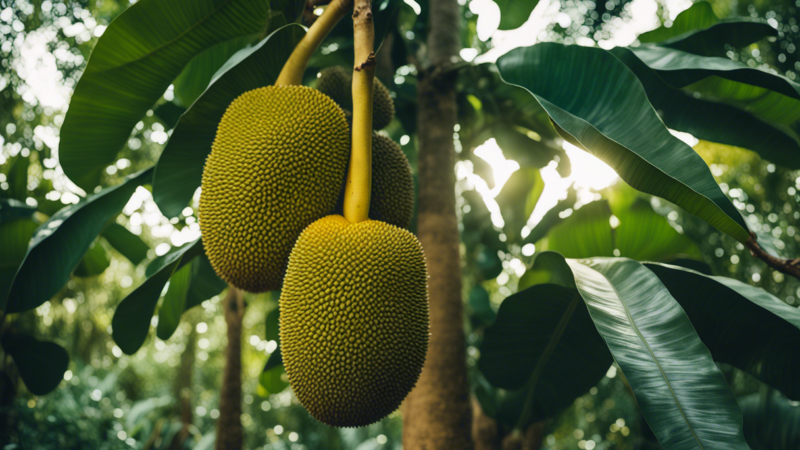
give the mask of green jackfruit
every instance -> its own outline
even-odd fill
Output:
[[[331,215],[316,221],[303,231],[292,251],[280,299],[280,335],[284,366],[296,396],[313,417],[327,424],[342,427],[358,427],[374,423],[396,410],[419,378],[426,356],[429,335],[426,264],[421,245],[411,232],[372,219],[352,224],[341,216]]]
[[[414,208],[414,192],[413,179],[409,162],[397,143],[385,136],[373,132],[372,151],[372,177],[369,215],[371,219],[388,223],[405,229],[409,228]],[[343,211],[344,193],[343,187],[334,213],[342,215]]]
[[[316,88],[320,91],[329,96],[345,110],[352,111],[352,73],[339,66],[334,66],[323,69],[318,76]],[[395,114],[394,104],[389,91],[378,78],[374,78],[373,105],[373,129],[379,130],[384,128],[390,124]]]
[[[280,288],[292,246],[304,228],[332,210],[336,205],[350,153],[350,134],[343,111],[327,96],[314,89],[301,86],[270,86],[246,92],[231,103],[220,122],[212,149],[204,168],[199,209],[199,220],[205,250],[217,274],[226,281],[248,292],[263,292]]]

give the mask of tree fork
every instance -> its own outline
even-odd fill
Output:
[[[427,358],[420,379],[403,405],[403,448],[428,450],[439,449],[472,449],[471,428],[472,412],[466,366],[458,224],[455,209],[455,187],[453,131],[457,121],[456,84],[457,71],[449,70],[457,60],[460,47],[460,29],[459,6],[456,0],[430,0],[428,48],[431,66],[420,72],[418,85],[419,197],[417,234],[426,254],[429,276],[430,321],[431,333]]]
[[[241,384],[241,346],[242,324],[245,309],[245,305],[243,292],[229,284],[229,289],[223,301],[223,306],[227,330],[227,344],[225,354],[225,365],[220,395],[219,409],[220,413],[217,425],[215,450],[238,450],[242,448],[243,442],[243,430],[241,422],[242,409],[241,404],[242,393]]]

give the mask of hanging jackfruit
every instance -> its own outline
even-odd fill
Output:
[[[424,364],[429,337],[426,263],[420,243],[410,232],[379,221],[371,220],[350,224],[343,216],[331,215],[314,222],[300,236],[292,252],[280,298],[280,335],[284,366],[296,396],[313,417],[327,424],[342,427],[357,427],[374,423],[394,411],[416,383]]]
[[[212,149],[204,168],[199,209],[199,220],[205,250],[214,269],[221,278],[237,287],[250,292],[260,292],[279,289],[293,244],[304,228],[332,210],[336,204],[350,153],[350,132],[343,112],[329,97],[314,89],[301,86],[270,86],[246,92],[231,103],[220,122]]]
[[[414,208],[414,194],[413,179],[410,165],[400,146],[388,137],[373,132],[372,151],[372,177],[369,216],[370,218],[403,228],[409,228]],[[342,215],[344,199],[344,188],[342,190],[334,213]]]
[[[320,73],[318,77],[316,86],[319,91],[329,96],[345,110],[352,110],[352,73],[339,66],[334,66],[323,69]],[[387,127],[394,117],[395,113],[394,104],[389,91],[378,78],[374,78],[373,106],[373,129],[379,130]]]

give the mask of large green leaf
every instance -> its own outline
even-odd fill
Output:
[[[484,339],[480,347],[479,369],[492,385],[508,390],[525,389],[524,393],[516,396],[518,400],[530,404],[524,409],[527,417],[522,418],[523,425],[551,417],[570,405],[578,397],[586,393],[602,379],[612,362],[611,354],[592,323],[585,304],[575,290],[552,284],[540,284],[512,295],[503,301],[497,315],[497,320],[484,331]]]
[[[110,223],[103,231],[102,235],[110,245],[131,262],[136,265],[146,259],[149,248],[147,244],[138,236],[134,234],[122,225],[115,223]]]
[[[21,377],[29,391],[35,395],[44,395],[55,389],[63,379],[69,363],[69,356],[64,348],[52,342],[40,341],[24,334],[13,332],[5,332],[2,337],[2,346],[4,351],[13,358]]]
[[[176,217],[189,202],[201,182],[203,167],[216,134],[217,126],[229,104],[244,92],[273,84],[288,57],[305,32],[301,26],[293,24],[279,29],[257,44],[240,51],[225,64],[205,91],[180,119],[156,165],[153,181],[153,196],[162,213],[169,217]]]
[[[28,190],[27,186],[28,182],[28,170],[30,163],[30,159],[21,155],[18,155],[10,167],[7,176],[8,189],[4,194],[8,197],[23,201],[26,199]]]
[[[270,354],[264,367],[263,372],[268,372],[279,366],[283,366],[282,354],[280,342],[279,326],[280,320],[280,312],[279,308],[275,307],[267,315],[265,321],[265,329],[266,327],[265,338],[268,341],[276,341],[277,345],[276,349]],[[279,298],[279,292],[275,291],[273,294],[273,298],[276,302]],[[274,372],[270,377],[275,377]]]
[[[704,56],[715,56],[724,57],[730,47],[741,48],[768,37],[777,37],[778,31],[767,23],[759,20],[738,19],[738,20],[723,21],[705,29],[696,31],[661,42],[659,45]]]
[[[114,161],[118,152],[125,144],[134,126],[153,105],[190,60],[205,49],[219,43],[239,36],[252,34],[263,30],[269,18],[269,3],[263,0],[139,0],[113,20],[99,40],[75,89],[60,134],[59,158],[65,173],[73,182],[89,192],[99,183],[101,175],[106,166]]]
[[[151,180],[152,167],[129,176],[119,185],[105,189],[84,199],[77,204],[62,209],[55,214],[37,230],[30,244],[25,258],[17,272],[7,297],[0,298],[0,309],[4,309],[8,313],[26,311],[37,307],[47,301],[67,283],[70,275],[109,219],[115,216],[122,210],[137,187]]]
[[[539,2],[539,0],[494,0],[500,9],[501,15],[501,20],[499,26],[499,30],[509,30],[518,28],[524,24],[529,18],[533,10]]]
[[[649,262],[646,267],[656,274],[687,313],[699,335],[717,361],[724,362],[747,372],[769,385],[778,389],[793,400],[800,400],[800,384],[796,375],[800,369],[800,351],[797,344],[800,340],[800,310],[790,306],[763,290],[729,278],[708,276],[685,268]]]
[[[39,225],[37,222],[29,218],[18,218],[14,220],[4,221],[0,222],[0,246],[3,250],[0,253],[0,298],[5,298],[20,264],[23,260],[27,251],[29,243]]]
[[[197,259],[179,269],[174,272],[169,280],[169,286],[158,311],[158,322],[156,330],[156,334],[160,340],[168,340],[177,328],[180,322],[180,318],[185,309],[185,304],[193,274],[193,267]]]
[[[585,205],[574,212],[561,223],[552,228],[548,234],[545,242],[540,245],[540,250],[556,251],[568,258],[583,258],[599,256],[614,256],[614,233],[610,221],[612,214],[607,201],[596,201]]]
[[[661,444],[666,450],[689,449],[749,449],[743,437],[741,413],[723,375],[714,364],[710,353],[698,336],[686,314],[655,274],[637,262],[625,259],[598,259],[591,260],[566,260],[574,274],[576,286],[587,306],[593,321],[632,388],[645,418]]]
[[[619,220],[619,224],[616,229],[616,238],[615,245],[620,257],[626,257],[637,260],[668,260],[678,256],[702,259],[700,249],[692,240],[672,227],[666,218],[655,212],[649,202],[640,198],[627,208],[613,210],[614,214]]]
[[[649,100],[669,128],[689,133],[700,139],[749,149],[758,153],[765,159],[788,168],[795,169],[800,168],[800,142],[795,133],[783,126],[768,123],[751,113],[732,105],[703,98],[697,98],[692,94],[670,86],[653,70],[636,57],[629,48],[615,48],[610,51],[634,72],[646,91]]]
[[[561,213],[574,207],[577,200],[577,195],[574,186],[570,186],[567,191],[565,198],[557,202],[557,204],[545,213],[539,222],[533,228],[529,234],[523,239],[523,244],[535,243],[546,236],[552,228],[561,223],[563,220]]]
[[[500,209],[504,222],[504,228],[510,242],[517,243],[521,236],[521,230],[527,223],[544,189],[544,183],[538,169],[533,167],[526,167],[515,171],[507,181],[495,199]]]
[[[794,450],[800,448],[800,405],[790,401],[776,392],[771,392],[766,395],[752,394],[738,399],[739,405],[742,411],[744,420],[744,435],[749,445],[755,450]]]
[[[518,162],[522,168],[532,167],[541,168],[546,166],[557,157],[559,161],[568,161],[566,154],[562,149],[544,140],[536,133],[519,126],[513,126],[500,121],[493,128],[491,134],[507,159],[511,159]]]
[[[92,277],[102,274],[110,265],[110,260],[108,255],[102,244],[98,241],[92,243],[75,269],[73,274],[78,277]]]
[[[670,27],[662,26],[656,29],[642,34],[638,36],[638,40],[642,43],[656,43],[697,30],[707,28],[719,22],[718,18],[713,11],[710,3],[706,1],[698,1],[677,16]]]
[[[746,242],[750,236],[744,219],[720,189],[704,162],[689,146],[670,134],[648,101],[645,91],[632,72],[614,56],[603,49],[544,43],[513,50],[498,60],[498,67],[506,82],[524,87],[536,97],[565,138],[609,164],[628,184],[638,190],[667,199],[742,242]]]
[[[720,21],[714,13],[710,3],[703,1],[699,1],[678,15],[671,27],[661,27],[655,30],[642,34],[638,38],[641,43],[651,43],[658,42],[660,46],[664,46],[705,56],[725,56],[727,46],[738,48],[746,46],[767,37],[777,36],[777,30],[764,21],[744,18]]]
[[[767,121],[785,125],[791,125],[800,119],[800,84],[780,75],[750,67],[743,63],[720,57],[705,57],[669,48],[657,46],[630,49],[640,60],[653,70],[671,86],[681,88],[736,105]]]
[[[270,4],[273,16],[277,14],[282,15],[285,22],[290,23],[297,21],[301,16],[306,5],[306,0],[271,0]]]
[[[0,200],[0,222],[10,221],[19,218],[29,218],[33,216],[36,211],[36,207],[32,207],[21,201],[14,199],[4,198]]]
[[[190,107],[199,96],[203,93],[218,70],[237,52],[245,47],[254,40],[254,36],[242,36],[218,44],[207,49],[193,58],[173,82],[175,98],[180,105],[186,108]]]
[[[177,328],[180,322],[180,318],[183,313],[224,290],[227,284],[217,276],[206,257],[202,256],[197,258],[174,273],[170,279],[170,284],[159,309],[157,331],[157,336],[162,340],[168,340]]]
[[[202,242],[198,240],[185,245],[176,251],[167,254],[165,259],[155,260],[150,264],[154,267],[151,275],[138,287],[121,301],[115,312],[112,321],[112,337],[122,351],[127,354],[133,354],[142,346],[148,334],[153,314],[163,289],[174,273],[191,262],[196,257],[203,252]]]
[[[669,261],[679,256],[684,257],[701,258],[700,250],[694,242],[671,226],[666,218],[655,212],[647,200],[637,196],[624,202],[618,202],[611,208],[606,200],[596,201],[583,206],[552,229],[539,246],[539,250],[549,250],[556,251],[569,258],[585,258],[599,256],[620,256],[638,260]],[[615,228],[611,228],[612,215],[619,220]]]

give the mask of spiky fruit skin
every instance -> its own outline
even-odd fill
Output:
[[[409,229],[414,207],[414,193],[413,178],[409,162],[399,145],[386,136],[373,133],[372,148],[372,178],[369,217],[374,220],[382,221],[401,228]],[[341,215],[343,211],[344,189],[341,190],[335,213]]]
[[[333,215],[318,220],[303,231],[292,252],[280,299],[280,334],[284,366],[296,396],[313,417],[329,425],[341,427],[360,427],[376,422],[396,410],[419,378],[427,350],[429,333],[426,265],[421,245],[411,232],[382,222],[370,220],[352,224],[341,216]]]
[[[333,66],[325,68],[321,71],[316,84],[317,89],[329,96],[340,105],[343,109],[352,110],[352,73],[339,66]],[[395,114],[394,104],[389,91],[381,81],[377,77],[374,81],[373,102],[373,129],[378,130],[382,129],[389,125],[393,119]]]
[[[304,228],[330,211],[336,204],[350,153],[350,133],[342,110],[327,96],[314,89],[300,86],[270,86],[246,92],[231,103],[220,122],[212,149],[204,168],[199,208],[199,222],[205,250],[214,269],[222,279],[248,292],[263,292],[280,288],[292,246]]]

